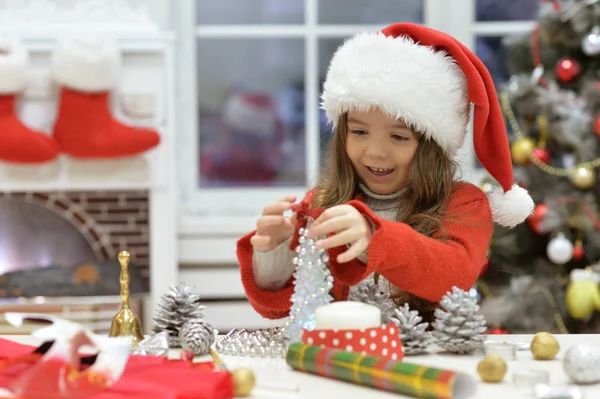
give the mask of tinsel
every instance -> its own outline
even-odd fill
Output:
[[[283,332],[283,328],[273,328],[269,329],[262,329],[252,332],[245,329],[233,329],[224,336],[218,339],[215,345],[215,349],[221,353],[231,355],[261,357],[284,357],[287,351],[289,341],[285,336]]]
[[[211,346],[215,340],[215,328],[203,319],[193,319],[188,321],[180,328],[179,338],[181,347],[186,351],[191,352],[195,355],[204,355],[208,354]]]
[[[587,344],[580,344],[572,347],[567,350],[563,359],[563,366],[566,373],[574,382],[581,384],[591,384],[600,382],[600,347],[598,346]]]
[[[387,323],[392,320],[396,306],[387,293],[385,293],[373,280],[365,280],[356,290],[353,294],[349,296],[348,300],[363,302],[378,307],[381,312],[382,323]]]
[[[435,320],[432,325],[434,329],[433,333],[436,340],[437,345],[446,350],[455,353],[469,353],[482,348],[485,336],[483,334],[486,330],[486,322],[483,316],[478,313],[479,307],[474,299],[470,297],[469,293],[454,286],[452,292],[448,292],[442,299],[440,304],[443,309],[436,309],[434,313]]]
[[[426,352],[433,341],[433,336],[432,332],[427,330],[430,324],[426,322],[422,322],[422,318],[417,310],[411,310],[408,304],[404,304],[404,306],[395,309],[395,316],[390,319],[398,326],[403,346],[404,355],[414,355]]]
[[[294,279],[294,292],[291,298],[292,305],[290,310],[290,314],[284,325],[284,335],[293,343],[302,341],[302,329],[312,330],[315,328],[315,311],[317,307],[331,302],[333,298],[329,293],[333,286],[333,277],[327,265],[329,259],[326,250],[318,249],[314,246],[314,240],[306,237],[308,228],[299,228],[299,244],[296,249],[297,255],[293,260],[295,266]]]
[[[204,311],[206,307],[199,304],[200,296],[191,292],[191,288],[182,283],[178,285],[171,285],[168,292],[161,297],[156,314],[153,319],[153,323],[151,328],[154,333],[158,333],[164,331],[168,331],[169,335],[169,347],[179,347],[179,333],[181,328],[188,320],[204,318]]]

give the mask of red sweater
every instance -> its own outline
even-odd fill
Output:
[[[331,249],[329,266],[334,278],[334,286],[331,293],[335,300],[347,300],[350,286],[357,284],[372,273],[377,272],[398,288],[429,301],[437,302],[455,286],[466,290],[472,287],[482,270],[493,231],[492,215],[486,195],[476,186],[466,183],[457,183],[446,209],[446,216],[443,221],[445,236],[443,240],[429,237],[417,232],[406,224],[381,218],[374,213],[362,201],[354,200],[349,203],[374,222],[375,229],[368,248],[368,261],[366,265],[357,259],[340,265],[336,261],[336,256],[346,250],[345,246]],[[250,240],[255,231],[237,241],[237,255],[240,266],[242,282],[249,301],[255,310],[264,317],[270,319],[284,318],[288,315],[291,305],[290,299],[294,289],[292,279],[280,291],[269,291],[259,288],[254,282],[252,261],[253,249]]]

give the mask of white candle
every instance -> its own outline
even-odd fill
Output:
[[[316,329],[323,330],[337,330],[360,329],[373,328],[381,326],[381,311],[376,306],[360,302],[352,301],[340,301],[318,307],[315,312],[315,319]]]

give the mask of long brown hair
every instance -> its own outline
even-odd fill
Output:
[[[409,174],[409,181],[398,202],[397,221],[406,223],[422,234],[444,240],[445,234],[442,221],[446,207],[455,183],[455,177],[458,166],[437,143],[418,132],[414,132],[419,142]],[[317,191],[314,201],[315,206],[328,208],[354,199],[360,192],[357,176],[346,151],[348,128],[347,122],[348,117],[346,112],[339,118],[329,149],[328,158],[317,185]],[[410,308],[418,310],[424,321],[431,322],[434,317],[434,310],[438,305],[404,291],[400,291],[389,296],[398,305],[409,304]],[[375,284],[379,279],[379,274],[375,274]]]
[[[410,172],[407,186],[398,202],[397,221],[404,222],[417,231],[428,236],[434,235],[439,236],[443,235],[442,226],[442,221],[447,203],[454,185],[457,168],[457,164],[434,140],[428,139],[418,132],[413,132],[419,141]],[[314,206],[328,208],[354,199],[360,192],[358,179],[346,151],[348,128],[347,121],[349,116],[345,112],[340,118],[336,126],[335,132],[329,147],[328,157],[317,185],[318,192],[315,196]]]

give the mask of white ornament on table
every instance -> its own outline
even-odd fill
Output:
[[[563,358],[563,366],[566,373],[575,383],[582,384],[600,383],[600,346],[585,344],[580,344],[572,347],[567,350]]]
[[[552,386],[545,384],[537,384],[534,388],[534,394],[536,399],[582,399],[583,397],[581,392],[578,387],[574,386]]]

